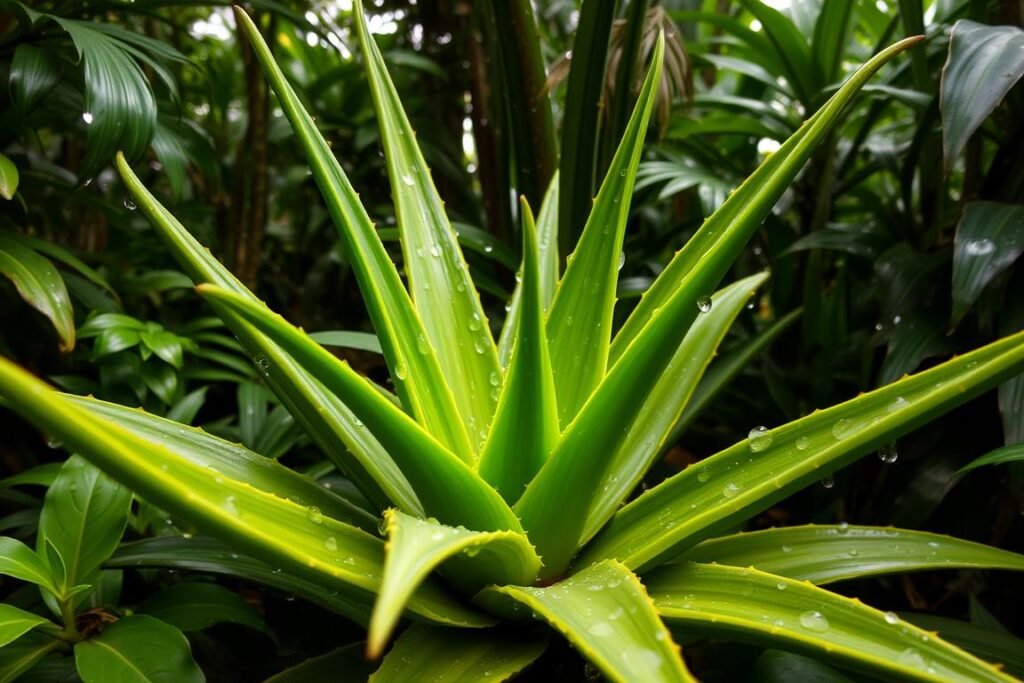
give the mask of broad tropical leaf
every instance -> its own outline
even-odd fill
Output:
[[[50,261],[6,234],[0,232],[0,273],[11,280],[23,300],[49,319],[57,333],[62,351],[71,351],[75,344],[75,330],[72,306],[64,281],[55,267]]]
[[[19,638],[32,629],[46,625],[56,628],[54,624],[47,619],[9,604],[0,604],[0,649]]]
[[[120,619],[97,636],[77,643],[74,648],[77,671],[85,683],[108,683],[112,681],[130,681],[140,683],[204,683],[205,677],[193,659],[188,641],[178,629],[150,616],[134,615]]]

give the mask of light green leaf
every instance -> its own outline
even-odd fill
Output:
[[[17,167],[10,158],[0,152],[0,196],[7,200],[13,199],[19,183],[19,173]]]
[[[404,631],[383,661],[380,668],[370,678],[371,683],[453,683],[484,680],[507,681],[528,666],[542,654],[547,642],[541,638],[493,631],[440,628],[416,624]]]
[[[235,592],[217,584],[202,582],[188,582],[168,586],[145,600],[135,609],[136,613],[149,615],[186,632],[203,630],[219,623],[231,623],[243,625],[263,633],[274,639],[274,634],[250,605]]]
[[[954,243],[952,292],[953,300],[952,325],[957,325],[988,284],[1014,263],[1024,250],[1024,205],[982,201],[975,201],[967,204],[957,229]],[[1024,31],[1022,37],[1020,52],[1024,53]]]
[[[664,50],[664,37],[660,36],[635,108],[587,220],[578,244],[570,257],[564,274],[558,285],[547,321],[547,333],[558,401],[560,423],[564,427],[569,424],[604,376],[607,365],[620,256],[638,166],[649,121],[660,83]]]
[[[1024,461],[1024,444],[1009,445],[992,451],[974,460],[957,471],[958,476],[977,468],[990,465],[1012,462]]]
[[[533,613],[561,633],[610,680],[622,683],[634,681],[693,681],[668,631],[661,622],[642,584],[624,565],[606,560],[546,588],[518,586],[488,587],[474,599],[491,610],[513,617]]]
[[[350,331],[322,331],[310,333],[310,338],[324,346],[340,347],[361,350],[381,354],[383,353],[380,343],[376,335],[369,333]]]
[[[769,573],[812,582],[817,585],[878,575],[914,571],[958,568],[1024,570],[1024,556],[996,548],[937,534],[903,529],[845,525],[810,525],[736,534],[704,541],[682,555],[679,563],[663,565],[644,575],[650,586],[657,582],[655,576],[669,575],[690,561],[745,567],[752,566]]]
[[[523,261],[512,355],[503,386],[498,371],[492,377],[492,391],[500,394],[497,410],[478,464],[479,474],[511,503],[515,502],[525,487],[541,467],[560,435],[554,383],[545,329],[537,235],[532,213],[524,198],[520,203],[523,219]]]
[[[60,340],[60,349],[65,352],[73,350],[75,343],[75,331],[72,307],[65,284],[59,273],[50,261],[17,241],[4,234],[0,234],[0,273],[11,280],[22,299],[49,319],[56,331]]]
[[[56,629],[54,624],[45,618],[8,604],[0,603],[0,649],[19,638],[29,631],[39,626],[48,625]]]
[[[809,655],[821,660],[864,671],[883,680],[952,681],[973,682],[1014,680],[994,667],[890,613],[883,613],[859,602],[804,583],[755,570],[715,565],[689,564],[674,574],[672,579],[650,584],[650,593],[660,614],[673,627],[718,637],[769,645]]]
[[[460,414],[424,327],[401,281],[353,187],[325,141],[274,59],[259,30],[244,11],[237,9],[236,16],[239,27],[249,40],[282,107],[307,155],[311,169],[338,230],[345,256],[352,267],[403,404],[430,433],[462,459],[472,462],[474,450],[461,420],[451,420],[453,415]]]
[[[0,575],[5,575],[42,586],[55,595],[58,591],[54,579],[44,560],[29,547],[20,541],[10,537],[0,537]]]
[[[741,442],[664,481],[620,510],[584,554],[581,564],[612,556],[635,568],[650,567],[747,518],[935,417],[987,390],[1024,369],[1024,333],[1018,333],[937,366]]]
[[[349,407],[388,452],[411,483],[426,513],[452,525],[465,524],[481,530],[521,530],[518,520],[497,492],[488,486],[468,465],[439,443],[409,416],[370,385],[368,381],[307,336],[264,306],[232,292],[210,285],[200,285],[197,289],[204,297],[243,319],[278,344]]]
[[[340,671],[353,681],[366,681],[374,670],[374,664],[366,661],[363,643],[354,643],[336,649],[320,656],[308,659],[267,679],[264,683],[322,683],[338,676]]]
[[[63,646],[63,641],[39,633],[29,632],[14,642],[0,649],[0,683],[11,683],[34,666],[48,654]]]
[[[415,307],[426,333],[425,342],[433,347],[475,451],[481,447],[496,404],[490,379],[500,370],[495,346],[479,296],[440,197],[433,183],[429,169],[415,140],[415,135],[364,16],[361,2],[355,2],[355,21],[371,91],[374,101],[394,199],[409,287]]]
[[[110,478],[83,458],[73,454],[63,465],[57,477],[47,492],[40,517],[37,545],[37,553],[42,553],[46,543],[50,542],[62,558],[65,571],[62,594],[78,584],[93,583],[97,570],[118,545],[125,528],[132,497],[131,492]]]
[[[997,106],[1012,87],[1024,74],[1024,31],[1014,26],[990,26],[967,20],[960,20],[954,25],[951,36],[948,59],[943,69],[940,96],[943,127],[943,154],[946,173],[950,170],[971,136]]]
[[[202,683],[207,680],[193,659],[188,641],[179,630],[152,617],[137,615],[123,618],[105,629],[98,636],[78,642],[74,648],[77,671],[84,683],[108,683],[115,681],[122,683]]]

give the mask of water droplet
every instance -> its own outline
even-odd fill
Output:
[[[731,482],[724,487],[722,492],[725,497],[730,499],[734,497],[739,494],[742,489],[743,488],[735,483]]]
[[[399,361],[395,368],[395,377],[399,380],[405,380],[407,376],[407,368],[403,362]]]
[[[980,256],[992,253],[995,249],[995,245],[993,241],[986,238],[968,241],[964,245],[964,249],[967,254],[974,256]]]
[[[766,426],[759,426],[750,430],[748,437],[750,449],[755,452],[761,452],[768,448],[772,442],[772,437]]]
[[[485,353],[486,349],[486,342],[482,339],[477,339],[474,344],[474,349],[476,353],[481,355]]]
[[[837,421],[833,426],[832,433],[835,438],[840,440],[850,435],[855,429],[855,423],[851,420],[843,418]]]
[[[126,209],[130,211],[133,211],[137,209],[137,205],[134,200],[130,197],[124,197],[123,204]]]
[[[906,399],[902,397],[896,397],[887,407],[887,412],[892,413],[907,407],[910,405],[910,402]]]
[[[800,614],[799,621],[802,627],[810,631],[821,633],[828,631],[830,625],[827,619],[821,612],[814,610],[810,610]]]
[[[62,441],[56,438],[49,438],[46,443],[47,447],[51,449],[59,449],[62,445]]]
[[[261,354],[254,357],[254,362],[256,366],[262,374],[267,374],[271,366],[270,360],[264,355]]]
[[[624,266],[626,257],[624,251],[621,251],[619,256],[618,263],[618,270],[621,270]]]
[[[900,663],[922,669],[926,667],[926,663],[923,656],[915,648],[909,647],[900,653],[898,659]]]
[[[895,463],[899,457],[896,448],[895,443],[884,445],[879,448],[878,455],[879,459],[884,463],[889,464]]]
[[[94,117],[92,113],[87,111],[82,114],[82,119],[86,125],[90,125],[94,122]]]
[[[411,174],[401,174],[401,180],[405,185],[410,186],[414,185],[415,180]]]
[[[337,551],[338,545],[336,538],[332,536],[327,538],[324,542],[324,545],[327,550],[333,552]]]
[[[319,508],[315,506],[310,506],[307,510],[307,519],[314,524],[321,524],[323,520],[323,515]]]
[[[471,331],[479,331],[482,327],[482,322],[479,314],[475,312],[471,316],[468,326]]]
[[[889,611],[884,614],[884,619],[888,624],[893,625],[897,624],[899,621],[899,617],[893,612]]]
[[[833,488],[834,484],[834,479],[830,476],[826,476],[819,481],[824,488],[829,489]]]
[[[776,584],[776,586],[777,590],[782,591],[786,590],[787,588],[787,584],[780,582]]]
[[[239,516],[239,511],[237,507],[236,500],[235,496],[231,495],[225,499],[223,506],[226,511],[230,514],[234,516]]]
[[[485,245],[483,249],[485,253],[489,254],[493,252],[494,248],[492,244],[489,243]]]
[[[788,553],[792,552],[792,550],[791,546],[787,545],[782,545],[780,550],[784,553]]]
[[[795,442],[796,449],[801,451],[807,449],[810,444],[810,439],[806,437],[799,437]]]
[[[596,622],[587,629],[589,633],[596,636],[603,637],[611,635],[614,631],[610,625],[604,622]]]
[[[495,387],[499,386],[501,381],[500,374],[496,371],[491,371],[489,378],[489,382],[491,386]]]
[[[712,308],[712,301],[710,297],[704,296],[697,299],[697,307],[701,313],[708,313]]]
[[[437,258],[439,257],[440,253],[439,249],[435,246],[431,246],[429,250],[432,257]]]
[[[703,467],[697,472],[697,477],[698,481],[702,483],[707,482],[710,478],[711,472],[709,467]]]

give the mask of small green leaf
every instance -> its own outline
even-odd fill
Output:
[[[205,683],[205,677],[193,659],[188,641],[179,630],[150,616],[138,615],[123,618],[105,629],[98,636],[77,643],[74,648],[77,671],[84,683],[109,683],[114,680],[129,683]]]
[[[981,201],[967,203],[957,229],[954,243],[952,292],[953,296],[952,325],[957,325],[990,282],[1014,263],[1024,250],[1024,205]],[[1024,54],[1024,32],[1021,32],[1021,46],[1017,51]]]
[[[235,592],[217,584],[201,582],[188,582],[169,586],[148,598],[137,607],[134,612],[149,615],[186,632],[203,630],[219,623],[231,623],[243,625],[266,634],[273,639],[274,635],[253,608]]]
[[[0,648],[2,648],[38,626],[49,625],[56,628],[54,624],[45,618],[8,604],[0,603]]]
[[[56,331],[60,340],[60,349],[65,352],[73,350],[75,343],[75,331],[72,306],[65,284],[58,271],[49,260],[4,234],[0,234],[0,273],[11,280],[23,300],[49,319]]]
[[[545,588],[518,586],[494,586],[481,591],[475,600],[489,609],[513,618],[521,618],[532,612],[535,618],[545,621],[562,634],[611,680],[619,683],[669,681],[693,681],[666,627],[660,620],[643,586],[634,574],[618,562],[604,561]]]
[[[33,583],[45,588],[54,594],[58,593],[58,589],[46,562],[34,551],[19,540],[7,537],[0,537],[0,575],[6,575],[14,578]]]
[[[1024,461],[1024,444],[1009,445],[992,451],[974,460],[957,471],[957,477],[970,471],[980,467],[1011,462]]]
[[[7,200],[13,199],[19,183],[19,173],[17,167],[10,158],[0,152],[0,196]]]

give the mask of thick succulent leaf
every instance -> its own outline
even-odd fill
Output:
[[[614,561],[604,561],[545,588],[517,586],[493,586],[481,591],[474,600],[493,611],[506,614],[511,618],[532,613],[561,633],[594,665],[610,680],[625,683],[632,681],[694,681],[685,666],[669,632],[661,621],[639,579],[623,565]]]
[[[690,315],[681,319],[678,324],[684,326],[697,314],[696,300],[713,291],[749,238],[762,222],[788,187],[817,145],[835,124],[859,90],[884,64],[920,39],[908,38],[884,50],[867,62],[844,83],[842,87],[775,152],[768,157],[725,201],[676,255],[648,290],[613,341],[609,363],[617,363],[657,311],[664,309],[681,291],[686,293]]]
[[[10,158],[3,154],[0,154],[0,196],[7,200],[13,199],[19,183],[19,173],[17,167]]]
[[[749,517],[948,410],[993,387],[1024,369],[1024,333],[1016,334],[922,372],[743,441],[666,480],[621,509],[586,550],[582,564],[612,556],[635,568],[648,568]]]
[[[569,424],[604,376],[607,365],[620,256],[638,166],[649,121],[660,83],[664,50],[664,37],[660,36],[635,108],[600,189],[577,246],[569,258],[566,270],[558,286],[547,321],[547,331],[558,402],[560,422],[564,426]]]
[[[19,638],[29,631],[37,627],[48,625],[55,628],[54,624],[47,619],[9,604],[0,603],[0,649]]]
[[[315,507],[325,515],[360,527],[374,533],[378,525],[377,519],[309,478],[253,451],[210,434],[199,428],[192,427],[134,409],[90,398],[66,395],[67,399],[97,416],[111,421],[148,440],[164,444],[176,454],[196,464],[280,498],[288,499],[307,508]]]
[[[346,175],[273,57],[261,33],[246,13],[239,8],[236,12],[238,26],[248,39],[282,107],[307,155],[312,172],[338,230],[347,260],[351,264],[403,404],[431,434],[460,457],[468,461],[473,459],[470,442],[462,421],[452,419],[458,410],[433,348],[428,341],[424,327],[371,221]]]
[[[63,567],[62,595],[79,584],[94,583],[99,566],[107,559],[117,546],[125,529],[132,498],[131,492],[81,457],[73,454],[63,465],[56,479],[48,489],[40,516],[37,543],[37,553],[44,557],[48,543],[60,555]]]
[[[482,444],[496,404],[491,378],[500,373],[497,352],[477,290],[472,280],[455,232],[450,223],[397,92],[387,72],[383,58],[366,22],[361,2],[355,2],[355,20],[376,111],[391,184],[397,221],[401,232],[405,268],[414,305],[426,333],[425,343],[431,344],[475,450]]]
[[[509,529],[520,530],[519,522],[502,498],[463,461],[437,441],[409,416],[380,393],[369,382],[306,335],[260,303],[213,285],[201,285],[197,288],[204,297],[240,317],[268,336],[345,403],[387,450],[412,485],[426,513],[450,524],[464,524],[486,531]]]
[[[38,633],[30,632],[17,640],[0,649],[0,683],[11,683],[34,666],[48,654],[60,648],[64,645],[63,641]]]
[[[150,616],[134,615],[120,619],[97,636],[77,643],[74,648],[76,668],[84,683],[107,683],[114,681],[129,683],[204,683],[206,677],[192,658],[189,642],[179,630]]]
[[[378,669],[369,679],[373,683],[452,683],[483,680],[504,681],[511,678],[528,666],[542,654],[547,644],[544,638],[498,631],[440,628],[423,625],[414,625],[403,632]]]
[[[320,683],[337,678],[340,672],[353,681],[366,681],[374,670],[374,664],[365,660],[364,643],[354,643],[336,649],[320,656],[308,659],[267,679],[264,683]]]
[[[1024,461],[1024,444],[1009,445],[992,451],[974,460],[957,471],[958,476],[977,468],[997,464]]]
[[[268,635],[271,639],[275,639],[273,632],[263,621],[255,610],[237,593],[215,583],[203,582],[186,582],[168,586],[145,600],[135,609],[135,613],[149,615],[186,632],[203,630],[219,623],[231,623],[243,625]]]
[[[697,319],[676,351],[665,372],[657,381],[620,446],[593,497],[581,543],[590,539],[614,513],[620,504],[635,488],[660,453],[663,444],[688,402],[727,331],[752,294],[767,279],[767,272],[746,278],[723,289],[711,298],[712,307]]]
[[[384,558],[383,541],[361,530],[323,515],[320,510],[269,494],[177,455],[161,443],[147,440],[111,421],[97,418],[7,361],[0,359],[0,393],[4,394],[22,417],[62,441],[67,449],[83,455],[151,503],[272,564],[333,589],[363,595],[376,592],[379,587]],[[476,614],[451,600],[437,585],[425,583],[409,608],[427,618],[437,613],[443,621],[452,619],[472,623]]]
[[[844,525],[810,525],[736,534],[704,541],[682,555],[679,563],[665,564],[644,575],[650,584],[656,576],[667,575],[683,567],[689,561],[745,567],[752,566],[763,571],[820,585],[833,582],[886,574],[914,571],[958,568],[1024,570],[1024,556],[989,546],[931,533],[887,527]]]
[[[0,274],[10,279],[23,300],[45,316],[50,321],[57,333],[62,351],[71,351],[75,344],[75,330],[72,305],[64,282],[55,266],[47,259],[7,235],[0,234]]]
[[[940,100],[943,124],[943,152],[945,168],[947,174],[966,145],[969,138],[995,108],[1024,73],[1024,31],[1014,26],[991,26],[961,19],[953,26],[948,57],[942,73]]]
[[[952,292],[953,300],[952,325],[957,325],[988,284],[1014,263],[1024,250],[1024,205],[982,201],[968,203],[957,229],[954,243]],[[1018,52],[1024,53],[1024,31],[1022,31],[1021,47]]]
[[[0,574],[36,584],[45,588],[55,595],[59,592],[54,579],[45,561],[30,548],[17,539],[6,537],[0,537]]]
[[[890,613],[883,613],[859,602],[804,583],[752,569],[690,563],[673,574],[672,578],[649,583],[650,594],[663,618],[674,628],[791,650],[871,674],[884,680],[949,681],[977,682],[1014,680],[991,665]]]
[[[446,526],[433,521],[416,518],[394,510],[385,512],[385,521],[388,537],[384,574],[370,624],[367,645],[368,656],[378,657],[386,645],[406,603],[416,588],[431,572],[440,567],[462,590],[475,591],[487,584],[528,584],[535,578],[540,568],[540,560],[524,534],[508,531],[478,532],[459,527]]]
[[[229,317],[225,321],[252,356],[265,381],[328,457],[382,510],[389,502],[406,510],[422,509],[406,479],[385,450],[369,431],[360,427],[355,417],[347,407],[276,345],[243,321]],[[140,209],[145,213],[181,266],[195,283],[210,282],[256,300],[254,296],[152,196],[123,159],[118,157],[118,170]]]
[[[497,409],[478,466],[479,474],[513,504],[543,464],[560,435],[555,389],[545,329],[537,235],[533,217],[525,198],[521,204],[523,219],[523,259],[513,351],[503,386],[497,372],[492,379],[493,391],[500,394]]]
[[[1014,636],[1007,631],[994,630],[972,623],[932,615],[909,613],[900,613],[900,617],[921,628],[938,633],[940,637],[994,664],[1003,666],[1010,673],[1019,678],[1024,676],[1024,640]]]

